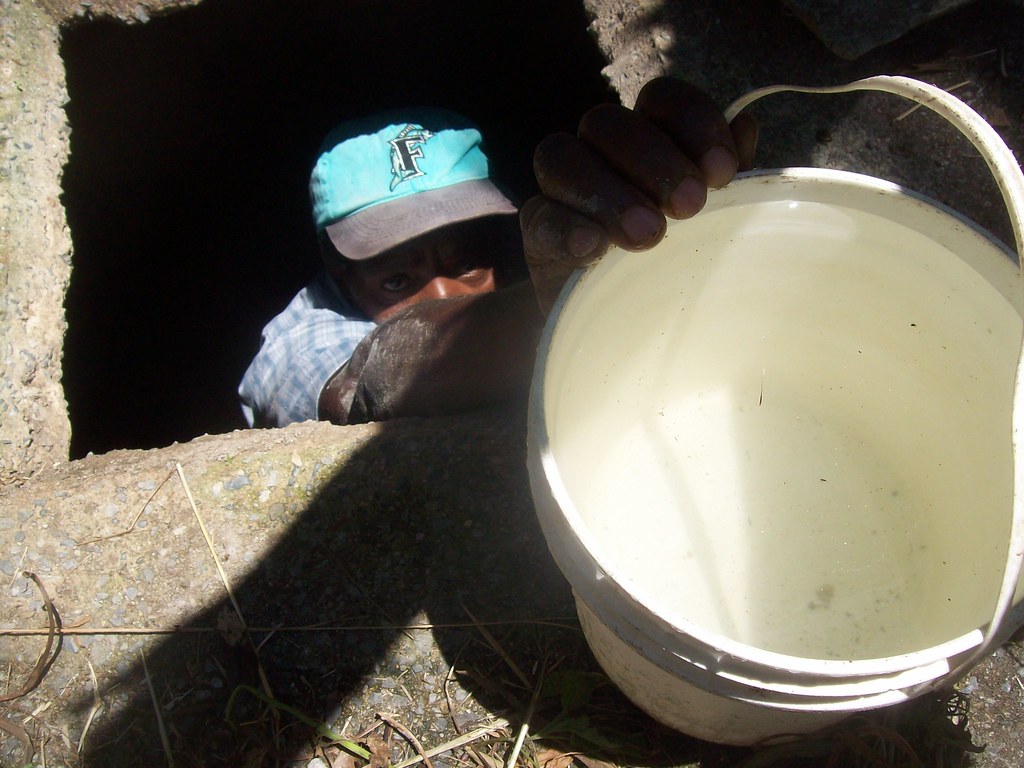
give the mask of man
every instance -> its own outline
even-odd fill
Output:
[[[665,233],[665,216],[688,218],[703,208],[708,187],[721,187],[751,161],[757,132],[751,120],[742,117],[729,126],[707,94],[681,81],[664,78],[647,83],[632,110],[612,105],[597,106],[582,118],[577,133],[548,136],[537,148],[533,164],[541,192],[519,210],[519,233],[510,228],[517,208],[491,179],[479,132],[460,116],[439,110],[392,113],[341,125],[327,137],[311,176],[311,198],[325,269],[264,331],[262,345],[239,389],[250,424],[276,426],[312,418],[347,423],[458,412],[526,395],[544,317],[571,271],[596,261],[613,244],[634,251],[654,246]],[[524,258],[531,280],[505,286],[509,264]]]

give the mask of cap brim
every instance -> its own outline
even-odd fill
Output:
[[[400,244],[447,225],[491,215],[517,213],[517,207],[489,180],[483,179],[462,182],[438,189],[421,192],[364,209],[329,225],[325,229],[336,249],[345,257],[354,260],[363,260],[372,258]]]

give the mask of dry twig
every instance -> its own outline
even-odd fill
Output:
[[[151,697],[156,717],[159,735],[169,768],[174,768],[174,760],[162,714],[153,684],[146,660],[145,652],[141,651],[141,657],[145,681]]]
[[[477,628],[481,626],[505,626],[528,625],[548,626],[579,631],[579,627],[574,627],[567,623],[573,620],[569,617],[554,617],[531,620],[515,620],[505,621],[426,623],[419,624],[347,625],[321,624],[297,626],[248,626],[248,631],[255,633],[288,633],[378,631],[390,632],[397,631],[407,632],[446,629]],[[218,633],[223,631],[217,627],[178,626],[166,627],[97,627],[83,626],[80,619],[78,624],[63,625],[60,631],[61,636],[78,635],[153,635]],[[42,628],[9,628],[0,628],[0,636],[45,636],[49,630]]]
[[[456,738],[425,751],[422,755],[418,754],[414,757],[396,764],[392,768],[408,768],[421,762],[427,757],[433,757],[463,747],[467,747],[482,738],[494,732],[508,727],[509,723],[503,719],[499,719],[489,725],[478,727]]]
[[[88,714],[80,736],[77,748],[78,755],[81,755],[87,736],[94,720],[102,710],[104,705],[99,693],[99,689],[98,680],[94,668],[89,659],[86,659],[93,688],[93,703]]]
[[[462,604],[463,610],[471,620],[476,628],[484,637],[492,648],[507,664],[526,689],[532,688],[530,681],[481,622],[479,622],[466,606]]]
[[[140,518],[157,494],[174,474],[172,470],[154,490],[139,510],[128,527],[121,531],[111,534],[95,537],[82,542],[76,542],[76,546],[82,546],[123,536],[133,532]]]
[[[422,759],[427,768],[433,768],[432,762],[417,737],[397,720],[397,716],[390,714],[378,712],[377,717],[396,731],[412,746],[414,750]]]
[[[520,752],[530,727],[530,723],[532,719],[541,690],[544,678],[544,668],[542,667],[536,683],[527,709],[516,740],[506,763],[506,768],[514,768]]]
[[[0,703],[11,701],[23,697],[39,686],[58,655],[62,644],[60,635],[61,619],[40,579],[33,572],[25,571],[23,576],[32,580],[41,594],[48,617],[48,624],[46,645],[24,684],[18,690],[0,695]],[[17,738],[24,745],[26,762],[32,759],[33,749],[31,738],[23,727],[6,718],[0,717],[0,729]],[[55,637],[57,645],[54,649]]]
[[[217,554],[211,538],[204,522],[199,512],[180,463],[176,463],[176,470],[184,489],[193,513],[208,547],[223,584],[255,658],[257,670],[261,685],[266,695],[272,699],[274,696],[264,669],[259,659],[258,651],[249,628],[245,620],[231,584]]]

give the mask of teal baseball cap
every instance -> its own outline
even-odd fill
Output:
[[[482,134],[467,118],[447,110],[431,108],[392,111],[344,123],[333,129],[322,143],[309,183],[316,230],[325,232],[339,253],[352,260],[369,259],[397,245],[446,225],[490,215],[517,213],[517,208],[491,179],[488,160],[482,148]]]

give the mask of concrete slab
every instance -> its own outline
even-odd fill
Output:
[[[501,692],[509,669],[495,669],[491,651],[472,621],[482,621],[532,676],[540,648],[552,665],[582,652],[570,592],[551,560],[532,514],[524,467],[521,411],[480,417],[343,428],[311,423],[277,431],[236,433],[151,452],[116,452],[63,465],[24,488],[10,489],[0,498],[0,568],[7,596],[0,607],[0,628],[45,629],[44,594],[27,572],[40,579],[69,633],[40,687],[3,714],[35,734],[37,748],[45,744],[50,764],[157,765],[165,759],[145,678],[147,669],[175,754],[184,762],[239,764],[244,755],[269,754],[277,726],[294,735],[294,719],[229,728],[260,711],[256,697],[242,690],[231,721],[224,719],[229,701],[240,685],[273,692],[273,696],[352,734],[374,724],[376,712],[391,712],[426,743],[439,743],[506,710],[508,702],[473,680],[475,674]],[[46,634],[0,632],[0,652],[12,691],[29,677]],[[23,764],[17,739],[8,738],[1,753],[4,764]],[[236,603],[258,646],[259,655],[241,639]],[[510,695],[529,700],[516,681]],[[210,537],[207,544],[189,494]],[[233,591],[227,595],[217,561]]]
[[[570,590],[553,563],[534,519],[523,458],[524,434],[521,408],[469,417],[344,428],[319,423],[205,438],[153,452],[116,452],[63,465],[0,497],[0,566],[7,597],[0,609],[0,656],[7,661],[8,691],[27,681],[45,643],[47,622],[40,582],[65,626],[64,644],[36,690],[10,704],[2,716],[30,733],[50,765],[156,765],[164,761],[160,721],[177,764],[269,764],[284,758],[305,766],[315,755],[295,714],[325,722],[350,739],[381,723],[378,712],[391,715],[429,748],[483,728],[498,744],[478,738],[480,750],[505,754],[540,679],[549,680],[531,719],[534,735],[564,727],[562,743],[592,753],[610,750],[622,763],[643,765],[656,758],[677,765],[732,765],[746,752],[693,741],[669,731],[634,709],[600,675],[580,634]],[[1020,734],[1006,725],[1024,715],[1020,648],[1007,646],[973,673],[965,683],[973,710],[970,722],[991,747],[989,766],[1021,753]],[[905,735],[927,701],[884,714],[891,728]],[[16,766],[23,746],[13,736],[4,741],[0,759]],[[252,645],[243,633],[235,605],[251,631]],[[457,763],[457,753],[437,756],[440,764]],[[292,710],[264,706],[270,695]],[[396,742],[392,760],[404,754]]]

